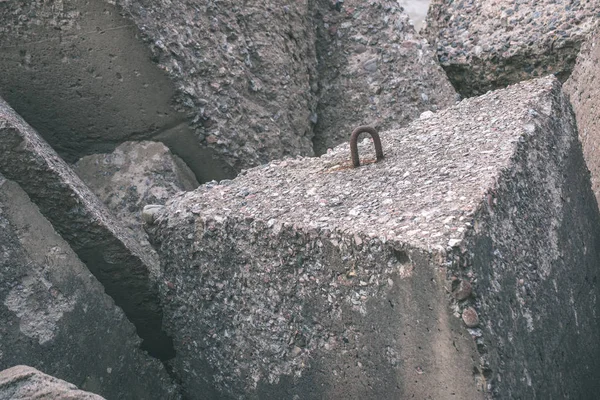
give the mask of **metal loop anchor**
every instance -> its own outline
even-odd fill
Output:
[[[353,131],[350,138],[350,148],[353,167],[359,167],[360,163],[357,144],[359,135],[364,132],[366,132],[370,134],[373,140],[375,148],[376,154],[376,162],[381,161],[384,157],[380,138],[377,132],[373,127],[367,126],[360,126]]]

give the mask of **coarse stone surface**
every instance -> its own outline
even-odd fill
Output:
[[[29,364],[59,378],[75,383],[82,389],[100,394],[110,399],[176,399],[175,388],[160,362],[139,349],[140,341],[133,326],[79,259],[67,243],[62,239],[18,185],[0,177],[0,370],[20,364]],[[14,370],[0,374],[0,399],[33,398],[71,398],[67,397],[43,397],[44,390],[38,386],[22,385],[37,382],[39,377],[28,370]]]
[[[598,201],[600,201],[600,160],[598,156],[600,152],[600,85],[598,81],[600,77],[599,63],[600,59],[600,31],[596,30],[592,37],[583,45],[576,64],[570,77],[565,83],[564,90],[569,96],[576,117],[580,139],[582,143],[584,155],[587,165],[591,172],[592,188]]]
[[[76,386],[67,382],[45,374],[31,367],[19,365],[0,372],[0,400],[102,400],[105,398],[91,393],[78,390]]]
[[[199,185],[192,172],[179,157],[173,155],[165,145],[159,142],[142,141],[140,142],[126,142],[118,146],[112,153],[91,155],[82,158],[73,166],[74,170],[83,181],[106,205],[128,230],[131,235],[149,252],[153,251],[148,243],[146,234],[142,227],[142,209],[147,205],[157,205],[164,204],[169,197],[181,191],[191,191]]]
[[[595,336],[599,328],[594,309],[597,305],[600,222],[571,109],[556,78],[547,77],[467,100],[437,113],[426,113],[406,129],[381,134],[386,159],[374,164],[370,139],[359,146],[365,165],[352,169],[346,144],[321,157],[282,160],[244,172],[234,180],[204,184],[194,192],[178,195],[155,213],[147,229],[160,254],[166,282],[161,287],[167,330],[173,334],[177,355],[174,366],[187,393],[214,391],[224,398],[451,398],[587,398],[597,394],[600,348]]]
[[[80,258],[104,286],[107,292],[124,311],[128,318],[134,323],[146,349],[154,356],[164,359],[172,358],[172,347],[170,339],[162,332],[162,314],[156,284],[161,274],[156,253],[142,250],[138,243],[122,228],[119,222],[70,168],[32,128],[0,98],[0,173],[19,184],[27,193],[58,232],[70,245]]]
[[[489,0],[480,1],[464,0],[432,0],[423,32],[437,49],[438,58],[455,88],[462,96],[469,97],[525,80],[554,73],[563,82],[569,77],[581,45],[597,24],[600,5],[595,1],[559,1],[549,0],[535,1]]]
[[[316,118],[314,148],[316,154],[323,154],[329,148],[347,141],[353,129],[361,125],[371,125],[384,130],[405,126],[425,111],[442,109],[455,103],[456,93],[437,61],[434,50],[430,48],[427,42],[416,33],[407,13],[400,7],[398,1],[379,0],[375,1],[346,0],[339,11],[331,7],[331,1],[318,1],[314,18],[318,37],[317,46],[319,81],[319,101]]]

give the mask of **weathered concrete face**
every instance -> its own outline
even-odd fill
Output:
[[[568,3],[549,0],[530,2],[516,2],[505,0],[466,1],[432,0],[423,32],[437,49],[438,59],[457,91],[465,97],[471,97],[521,81],[554,73],[563,83],[572,71],[580,47],[595,26],[600,8],[596,2],[588,1]]]
[[[290,1],[274,4],[264,1],[241,7],[234,1],[205,4],[163,1],[104,1],[70,0],[54,4],[43,1],[11,1],[0,4],[0,45],[2,49],[0,94],[43,135],[50,144],[70,162],[85,154],[112,151],[121,141],[152,138],[162,140],[193,169],[199,180],[221,179],[233,175],[233,168],[247,167],[289,154],[312,154],[312,133],[309,117],[314,106],[309,88],[314,60],[314,40],[307,26],[307,1]]]
[[[314,19],[318,37],[317,45],[320,92],[314,143],[316,154],[323,154],[329,148],[347,141],[353,129],[361,125],[372,125],[385,130],[405,126],[422,112],[429,110],[435,111],[454,104],[456,93],[435,58],[435,52],[429,48],[427,41],[418,36],[409,21],[409,16],[399,6],[397,1],[379,1],[346,0],[339,12],[333,8],[330,0],[319,1]]]
[[[5,400],[15,400],[46,399],[51,400],[55,399],[84,400],[104,400],[104,398],[91,393],[78,390],[76,386],[69,383],[45,374],[33,368],[27,366],[19,365],[0,372],[0,399]]]
[[[512,397],[588,397],[596,393],[599,347],[594,332],[600,328],[593,312],[599,288],[596,282],[600,220],[585,170],[572,114],[555,78],[544,78],[471,99],[436,114],[426,114],[407,129],[382,133],[385,160],[352,169],[347,144],[318,159],[298,158],[255,168],[226,183],[208,184],[170,201],[147,229],[159,249],[167,282],[162,288],[167,329],[173,333],[177,351],[176,368],[188,392],[213,389],[226,397],[275,398],[299,396],[303,398],[449,398],[453,393],[457,398]],[[373,155],[368,140],[359,150],[366,161]],[[563,369],[577,359],[579,368]]]
[[[155,283],[160,275],[158,261],[154,252],[145,251],[121,228],[119,223],[60,157],[4,102],[0,100],[0,173],[20,184],[61,235],[71,246],[80,258],[105,287],[106,291],[123,310],[136,327],[139,335],[144,339],[144,347],[154,356],[166,359],[172,357],[172,347],[169,339],[162,331],[162,316]]]
[[[511,166],[503,171],[494,187],[490,189],[474,218],[474,229],[469,232],[460,249],[467,257],[455,257],[454,273],[475,277],[476,305],[481,322],[481,331],[473,331],[475,336],[484,335],[477,343],[482,355],[484,372],[496,398],[595,398],[600,388],[600,365],[598,337],[599,323],[597,316],[599,286],[597,281],[600,256],[600,224],[597,205],[591,189],[589,172],[586,167],[577,135],[575,120],[568,100],[556,88],[544,102],[530,105],[529,114],[533,116],[531,123],[524,126],[525,136],[512,157]]]
[[[139,349],[140,341],[133,326],[123,313],[105,293],[103,287],[89,272],[66,242],[61,238],[17,184],[0,177],[0,322],[0,370],[22,363],[34,366],[62,379],[75,383],[83,389],[114,399],[146,398],[151,399],[176,399],[174,387],[160,362],[152,358]],[[30,383],[42,391],[38,384],[47,381],[28,371],[12,370],[20,374],[0,373],[0,399],[33,398]]]
[[[180,158],[172,154],[166,146],[158,142],[143,141],[141,142],[126,142],[118,146],[113,153],[92,155],[81,158],[73,167],[74,171],[113,213],[136,240],[148,252],[154,252],[147,240],[147,236],[143,229],[141,216],[143,207],[150,204],[158,205],[164,204],[168,198],[181,191],[190,191],[199,186],[193,174]]]
[[[591,172],[592,188],[597,200],[600,201],[600,161],[598,157],[600,153],[600,125],[598,120],[600,113],[600,87],[597,82],[600,75],[598,64],[600,57],[600,32],[596,31],[592,37],[583,45],[573,72],[570,77],[565,83],[564,90],[568,95],[575,113],[580,137],[587,166]]]

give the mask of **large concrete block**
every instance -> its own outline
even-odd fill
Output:
[[[0,372],[0,400],[29,400],[34,399],[57,400],[104,400],[104,398],[91,393],[78,390],[76,386],[43,373],[31,367],[20,365]]]
[[[563,83],[572,71],[580,47],[597,24],[600,5],[594,1],[568,2],[549,0],[530,2],[518,2],[506,0],[494,0],[474,1],[432,0],[424,30],[426,35],[437,48],[437,55],[450,80],[458,92],[465,97],[474,96],[521,81],[555,73]]]
[[[396,1],[379,0],[366,2],[362,0],[346,0],[338,11],[331,7],[331,0],[316,1],[315,23],[318,37],[317,46],[319,81],[320,87],[317,120],[315,127],[314,149],[317,154],[323,154],[328,148],[347,141],[353,129],[361,125],[372,125],[385,130],[404,126],[427,110],[435,111],[454,104],[456,93],[437,61],[434,50],[430,49],[427,41],[416,34],[408,16]]]
[[[102,286],[85,267],[70,247],[57,233],[17,184],[0,177],[0,370],[20,364],[28,364],[57,377],[77,384],[81,388],[104,396],[110,399],[176,399],[175,388],[160,362],[139,349],[140,341],[133,326],[126,318],[122,310],[106,295]],[[6,373],[0,374],[0,399],[27,398],[39,398],[34,396],[26,397],[18,386],[33,376],[28,370],[26,375],[14,376],[6,381]]]
[[[170,339],[162,332],[162,313],[156,285],[161,274],[156,253],[144,249],[122,228],[120,223],[87,187],[70,168],[34,130],[0,98],[0,173],[19,184],[27,193],[58,232],[70,245],[80,258],[104,286],[107,292],[123,310],[136,327],[138,333],[144,340],[144,347],[154,356],[164,359],[172,358],[172,347]]]
[[[569,79],[565,82],[564,91],[568,94],[576,116],[580,140],[582,143],[584,155],[587,165],[591,172],[592,187],[597,199],[600,201],[600,149],[600,86],[598,82],[600,75],[600,69],[598,65],[600,58],[600,32],[596,31],[592,37],[584,44],[578,57],[577,62]]]
[[[199,185],[193,174],[181,159],[172,153],[164,144],[158,142],[142,141],[140,142],[126,142],[118,146],[112,153],[104,154],[95,154],[81,158],[73,167],[75,172],[121,222],[128,231],[147,252],[154,252],[147,240],[147,236],[142,227],[142,211],[145,205],[157,205],[164,204],[168,198],[181,191],[194,189]]]
[[[572,112],[556,78],[543,78],[467,100],[436,114],[427,113],[406,129],[381,133],[385,159],[375,164],[369,140],[359,148],[367,165],[352,169],[346,144],[321,157],[290,159],[251,169],[232,181],[208,184],[171,200],[147,228],[159,250],[168,283],[163,289],[166,329],[173,334],[177,355],[174,365],[188,393],[216,391],[223,398],[392,399],[421,398],[592,398],[598,393],[600,364],[599,322],[597,316],[600,217],[585,166]]]

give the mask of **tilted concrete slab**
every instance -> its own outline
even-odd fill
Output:
[[[168,202],[147,228],[159,251],[168,284],[162,287],[167,330],[173,334],[177,355],[174,365],[188,393],[219,391],[221,398],[377,398],[519,398],[592,397],[599,391],[600,349],[597,317],[600,217],[583,159],[572,112],[557,80],[547,77],[467,100],[436,114],[426,114],[406,129],[381,133],[385,160],[352,169],[347,144],[322,157],[290,159],[251,169],[232,181],[208,184]],[[365,160],[373,157],[369,140],[360,149]]]
[[[555,74],[564,82],[572,71],[580,47],[598,23],[599,3],[592,1],[565,2],[550,0],[540,0],[533,2],[516,2],[507,0],[457,1],[433,0],[430,5],[425,27],[423,31],[437,51],[438,59],[457,91],[465,97],[474,96],[524,80]]]
[[[598,201],[600,201],[600,96],[600,85],[598,81],[600,77],[600,69],[599,65],[600,57],[600,31],[596,30],[590,39],[584,44],[578,57],[577,62],[570,77],[564,84],[564,91],[569,97],[576,117],[580,139],[582,143],[584,155],[587,165],[591,172],[592,187]]]
[[[19,184],[27,193],[58,232],[70,245],[80,258],[104,286],[107,292],[123,310],[136,327],[138,333],[144,340],[144,347],[155,356],[165,359],[172,357],[171,341],[162,331],[162,312],[157,293],[156,282],[160,275],[158,261],[154,252],[142,250],[139,246],[124,230],[106,208],[70,168],[34,130],[4,102],[0,99],[0,173]]]
[[[20,364],[26,364],[40,369],[58,378],[77,383],[82,389],[103,395],[109,399],[177,399],[177,392],[162,364],[139,349],[141,340],[135,333],[135,328],[126,318],[122,310],[106,295],[102,286],[92,275],[17,184],[0,177],[0,370]],[[49,388],[30,384],[37,375],[30,373],[7,376],[5,370],[0,376],[0,399],[31,398],[74,398],[70,390],[53,397],[34,397],[33,393],[47,393]]]

